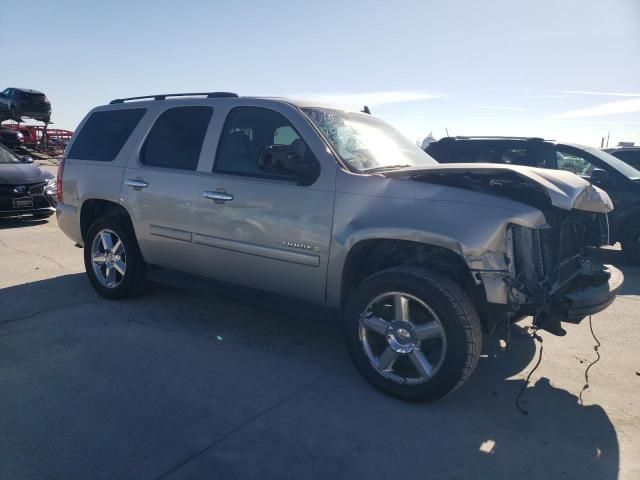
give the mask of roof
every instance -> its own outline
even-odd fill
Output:
[[[39,94],[44,94],[43,92],[32,89],[21,88],[15,87],[8,87],[13,89],[24,93]]]
[[[621,151],[638,151],[640,150],[640,146],[626,146],[628,147],[623,147],[605,148],[604,151],[609,153]]]
[[[196,93],[185,93],[157,94],[133,97],[113,99],[108,105],[121,105],[127,103],[144,103],[169,100],[170,99],[188,99],[199,98],[209,100],[224,100],[235,99],[239,100],[243,99],[247,100],[263,100],[289,104],[301,108],[311,107],[320,108],[328,108],[338,110],[346,111],[345,108],[316,101],[309,101],[302,99],[294,99],[283,97],[259,96],[240,96],[234,93],[228,92],[200,92]]]

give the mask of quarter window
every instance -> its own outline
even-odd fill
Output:
[[[113,161],[118,154],[146,111],[146,109],[123,109],[94,112],[85,123],[74,142],[68,156],[69,158],[93,161]]]
[[[291,178],[293,176],[285,173],[275,175],[266,173],[258,167],[258,158],[260,154],[266,147],[274,145],[290,145],[299,157],[309,159],[312,155],[306,144],[288,120],[279,113],[265,108],[253,107],[235,107],[228,115],[221,136],[215,163],[214,170],[219,172],[250,176]]]
[[[157,119],[150,132],[141,151],[140,160],[143,165],[184,170],[196,170],[205,136],[213,111],[212,107],[197,106],[174,107],[163,112]]]

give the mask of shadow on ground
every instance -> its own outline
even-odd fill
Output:
[[[0,290],[0,429],[0,478],[132,479],[177,478],[573,478],[616,479],[620,456],[616,434],[606,412],[599,406],[581,406],[575,396],[542,378],[527,390],[522,402],[530,415],[524,416],[515,408],[515,399],[524,381],[511,378],[527,367],[536,354],[536,346],[523,330],[514,326],[511,351],[503,351],[488,336],[478,369],[466,385],[442,401],[419,405],[399,402],[374,391],[357,375],[345,352],[340,323],[307,319],[248,306],[220,297],[152,285],[143,298],[111,303],[96,296],[83,275],[75,274]]]
[[[13,217],[11,218],[0,218],[0,230],[7,229],[17,228],[34,227],[44,224],[48,223],[48,219],[34,219],[31,217]]]

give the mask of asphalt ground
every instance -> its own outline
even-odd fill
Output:
[[[624,270],[626,281],[617,300],[609,309],[593,317],[593,329],[599,340],[601,360],[589,370],[589,388],[583,392],[585,368],[597,357],[588,323],[565,326],[569,334],[561,338],[542,332],[544,353],[521,400],[526,416],[515,407],[515,399],[538,358],[540,345],[526,334],[527,319],[513,329],[510,351],[503,351],[494,338],[485,336],[482,360],[472,378],[454,394],[432,404],[409,404],[386,397],[370,387],[355,371],[346,353],[339,321],[278,312],[213,295],[151,284],[141,298],[110,302],[95,294],[84,274],[82,252],[58,230],[55,218],[46,221],[0,220],[0,479],[160,479],[224,478],[243,479],[365,478],[486,479],[640,479],[640,268],[628,265],[618,250],[603,251],[602,258]]]

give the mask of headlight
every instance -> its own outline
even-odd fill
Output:
[[[46,195],[53,204],[54,207],[59,201],[57,194],[56,178],[48,179],[44,189]]]

